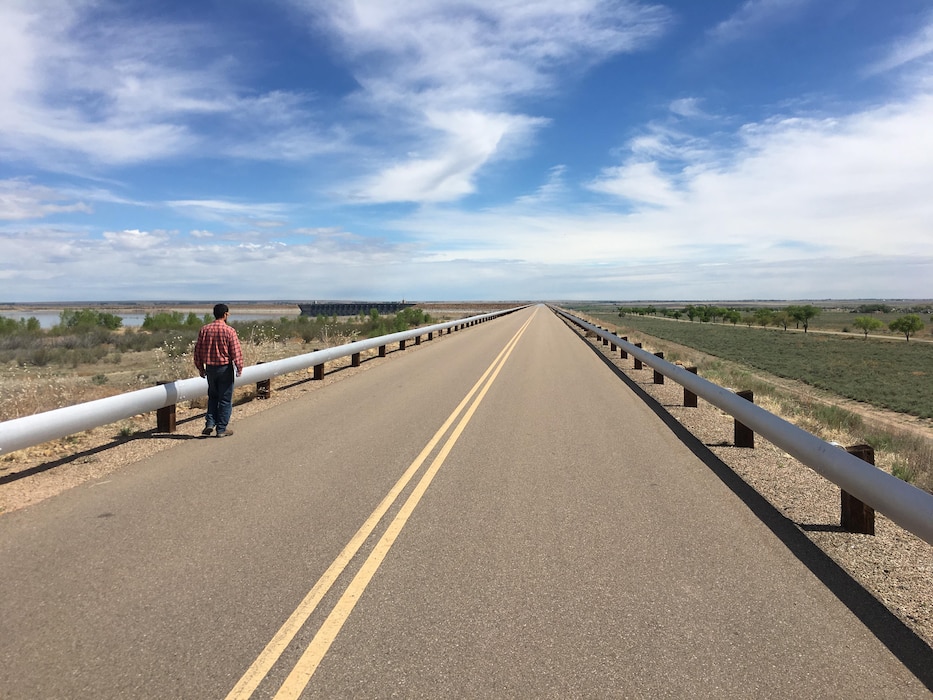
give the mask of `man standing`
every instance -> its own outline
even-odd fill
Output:
[[[194,363],[201,377],[206,377],[208,382],[208,403],[205,427],[201,434],[208,437],[216,427],[216,437],[224,437],[232,435],[232,431],[226,429],[232,413],[232,401],[235,376],[242,374],[243,366],[242,352],[237,332],[226,322],[230,312],[226,304],[220,303],[214,306],[213,313],[215,321],[200,328],[194,351]]]

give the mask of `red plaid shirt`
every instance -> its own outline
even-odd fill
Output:
[[[194,363],[199,372],[204,372],[206,365],[219,365],[234,364],[238,375],[242,373],[243,361],[240,343],[235,329],[228,325],[222,320],[217,320],[200,328],[194,352]]]

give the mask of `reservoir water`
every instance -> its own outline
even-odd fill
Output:
[[[11,318],[17,321],[22,318],[34,317],[39,321],[41,329],[48,329],[60,324],[60,312],[56,311],[26,309],[18,311],[0,311],[0,317]],[[230,323],[240,321],[250,321],[277,320],[283,316],[293,318],[299,315],[297,307],[295,310],[282,311],[275,313],[231,313]],[[122,320],[124,328],[138,328],[143,324],[146,313],[132,313],[124,314],[116,313]]]

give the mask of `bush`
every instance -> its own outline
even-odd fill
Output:
[[[200,326],[214,321],[212,314],[205,314],[202,318],[193,313],[184,314],[177,311],[172,312],[161,312],[151,315],[147,313],[141,326],[142,330],[153,331],[161,331],[180,330],[185,329],[189,330],[193,329],[198,330]]]
[[[113,314],[103,312],[99,312],[86,308],[79,310],[66,309],[62,311],[60,315],[60,327],[67,329],[87,329],[101,327],[110,330],[116,330],[122,326],[122,318]]]

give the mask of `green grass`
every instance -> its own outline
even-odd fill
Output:
[[[933,418],[933,344],[868,338],[857,335],[827,335],[693,322],[678,322],[649,317],[629,316],[622,318],[609,314],[590,314],[626,330],[639,332],[690,347],[719,358],[756,368],[777,376],[799,380],[818,388],[878,407],[926,418]]]

